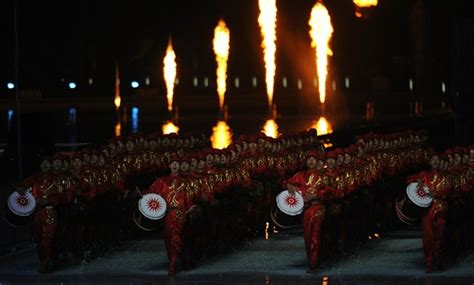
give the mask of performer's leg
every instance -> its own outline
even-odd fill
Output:
[[[423,241],[424,258],[426,265],[426,271],[430,273],[433,269],[433,253],[432,255],[434,244],[433,235],[431,210],[424,214],[422,221]]]

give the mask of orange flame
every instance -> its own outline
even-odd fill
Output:
[[[211,137],[212,147],[215,149],[223,149],[230,145],[232,141],[231,136],[232,138],[232,133],[230,129],[230,128],[225,121],[218,121],[217,125],[213,128],[213,134]]]
[[[264,127],[263,126],[263,131],[265,134],[265,135],[273,138],[277,138],[278,136],[278,126],[275,120],[271,119],[270,119],[266,121]]]
[[[115,126],[115,136],[121,136],[121,123],[122,122],[118,121]]]
[[[265,79],[266,85],[266,90],[268,99],[269,107],[272,107],[274,88],[274,80],[276,68],[275,60],[276,46],[276,29],[277,13],[276,0],[259,0],[259,5],[260,13],[258,19],[259,24],[261,29],[261,33],[263,38],[261,46],[262,46],[264,53],[264,58],[266,73]]]
[[[220,20],[214,31],[214,36],[213,43],[214,51],[216,56],[217,68],[216,75],[217,73],[217,90],[219,98],[219,106],[221,111],[223,110],[225,94],[226,90],[227,68],[227,63],[229,54],[230,44],[230,32],[223,20]]]
[[[378,0],[353,0],[353,3],[357,6],[361,8],[374,7],[378,5]]]
[[[120,87],[120,83],[119,70],[118,63],[116,63],[115,78],[115,91],[114,104],[117,110],[120,108],[121,104]]]
[[[316,48],[316,61],[318,81],[319,96],[321,104],[325,102],[326,92],[326,83],[328,71],[328,55],[330,56],[333,54],[329,46],[329,42],[333,33],[333,29],[330,16],[328,11],[324,5],[318,2],[314,6],[311,12],[311,17],[309,23],[311,28],[310,33],[312,40],[311,46]]]
[[[319,120],[312,123],[314,124],[310,127],[316,129],[318,135],[322,135],[331,134],[333,131],[332,125],[330,123],[324,116],[322,116],[318,119]]]
[[[168,111],[172,112],[173,106],[173,97],[174,87],[177,71],[177,65],[175,60],[176,58],[175,51],[174,53],[171,38],[168,43],[166,54],[163,61],[164,65],[163,71],[164,73],[164,77],[166,84],[167,93]]]
[[[163,134],[167,135],[165,134],[177,133],[179,132],[179,128],[170,121],[167,121],[164,125],[163,123],[162,130]]]

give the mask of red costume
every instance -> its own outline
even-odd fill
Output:
[[[183,228],[185,221],[186,201],[184,185],[179,175],[169,175],[169,176],[158,178],[151,186],[146,193],[156,193],[161,195],[165,200],[167,204],[167,213],[165,217],[165,226],[164,230],[165,236],[165,246],[166,246],[169,263],[168,275],[173,276],[176,274],[177,260],[183,247]]]
[[[320,244],[320,234],[321,226],[324,221],[326,214],[326,206],[319,200],[331,198],[332,194],[327,185],[326,177],[316,170],[305,170],[297,173],[291,178],[284,183],[284,185],[290,184],[298,188],[304,197],[308,195],[314,195],[315,199],[308,201],[303,214],[304,237],[309,269],[310,270],[314,269],[318,263]]]
[[[433,200],[432,204],[423,217],[422,225],[423,233],[423,243],[425,260],[427,268],[427,272],[431,272],[440,260],[443,248],[443,244],[445,237],[445,228],[447,216],[448,204],[446,200],[451,188],[451,184],[447,176],[439,171],[433,170],[434,171],[420,173],[420,179],[430,190]]]

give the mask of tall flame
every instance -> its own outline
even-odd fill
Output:
[[[227,63],[229,55],[230,43],[230,32],[223,20],[220,20],[214,31],[214,36],[213,43],[214,51],[216,56],[217,68],[217,90],[219,98],[219,107],[221,111],[223,111],[224,101],[226,89],[227,69]]]
[[[328,64],[328,55],[332,55],[332,52],[329,46],[329,42],[333,33],[333,29],[329,12],[323,4],[318,2],[314,6],[311,12],[311,17],[309,23],[311,28],[310,33],[312,40],[311,46],[316,48],[316,61],[318,81],[319,96],[321,104],[325,102],[326,92],[326,83],[328,71],[327,72]]]
[[[263,126],[263,131],[265,134],[266,135],[273,138],[277,138],[278,136],[278,126],[275,120],[271,119],[270,119],[266,121],[264,127]]]
[[[264,58],[266,73],[265,77],[267,97],[268,97],[269,108],[271,108],[273,102],[274,84],[274,80],[276,68],[275,60],[276,46],[276,29],[277,13],[276,0],[259,0],[259,5],[260,13],[258,19],[259,24],[261,29],[261,33],[263,38],[261,46],[262,46],[264,53]]]
[[[174,85],[176,77],[177,71],[177,65],[175,60],[176,58],[175,51],[174,53],[171,38],[168,43],[166,54],[163,61],[164,65],[163,71],[164,73],[164,78],[166,83],[167,95],[168,111],[172,112],[173,106],[173,99]]]
[[[375,6],[379,5],[378,4],[378,0],[353,0],[353,3],[357,6],[361,8],[365,8]]]
[[[312,123],[314,124],[310,127],[317,130],[317,134],[320,135],[322,135],[331,134],[333,131],[332,125],[330,123],[324,116],[322,116],[318,119],[319,120]]]
[[[167,121],[167,122],[163,124],[162,129],[163,134],[167,135],[165,134],[177,133],[179,132],[179,128],[170,121]]]
[[[225,121],[218,121],[217,125],[213,128],[213,134],[211,137],[212,147],[215,149],[223,149],[230,145],[232,141],[232,133],[230,128]]]
[[[119,109],[121,105],[120,86],[120,80],[118,63],[116,63],[115,76],[115,91],[114,104],[117,110]]]

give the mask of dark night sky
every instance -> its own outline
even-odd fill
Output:
[[[231,55],[229,65],[229,75],[263,74],[260,31],[257,23],[258,5],[256,0],[162,1],[139,0],[129,1],[105,1],[85,0],[55,1],[33,1],[19,0],[20,77],[25,87],[42,88],[57,84],[62,76],[65,80],[84,81],[91,76],[96,81],[109,81],[113,74],[113,62],[118,59],[124,78],[142,79],[149,75],[153,82],[161,80],[162,59],[169,35],[172,36],[178,59],[180,77],[214,75],[215,66],[212,45],[213,30],[219,18],[224,18],[231,31]],[[335,72],[357,74],[391,73],[394,57],[407,58],[411,63],[414,51],[413,20],[412,13],[415,0],[380,0],[379,6],[371,12],[369,19],[362,21],[354,17],[354,7],[351,0],[328,0],[324,1],[330,12],[335,30],[332,45],[335,55],[332,60]],[[279,0],[278,4],[277,41],[277,74],[310,79],[314,74],[313,66],[307,64],[314,56],[309,44],[308,25],[309,13],[315,1],[301,0]],[[425,0],[423,11],[425,18],[426,53],[433,65],[440,65],[442,70],[449,62],[451,19],[455,15],[469,10],[472,1],[443,1],[451,4],[446,7],[439,1]],[[1,59],[1,82],[13,79],[13,0],[2,2],[0,21],[2,32],[6,39]],[[406,69],[401,72],[409,73],[413,69],[408,62]]]

